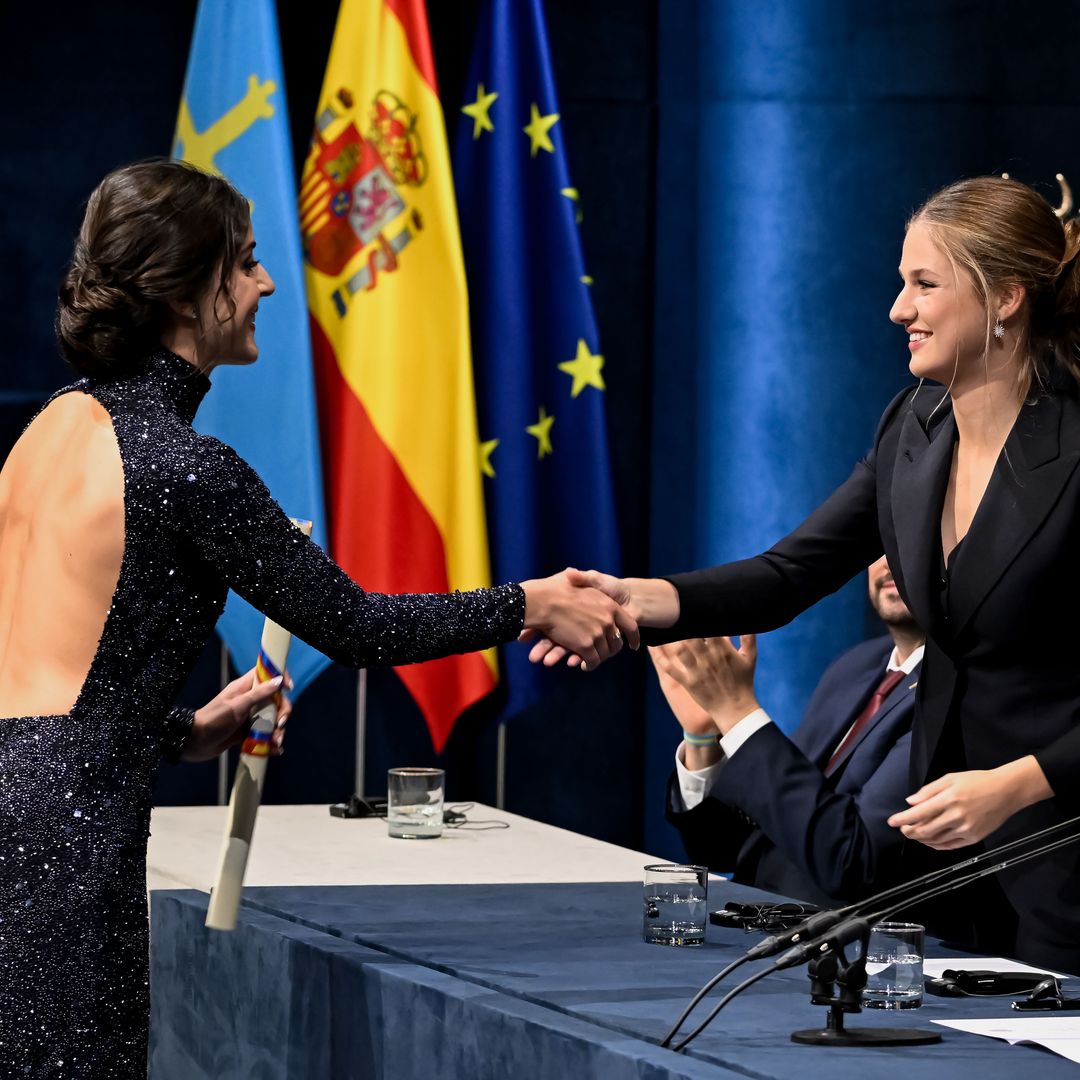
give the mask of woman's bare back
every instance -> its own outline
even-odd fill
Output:
[[[118,580],[124,548],[124,480],[120,454],[108,412],[89,395],[75,392],[56,397],[34,420],[14,446],[0,474],[0,717],[63,714],[71,710],[90,668]]]

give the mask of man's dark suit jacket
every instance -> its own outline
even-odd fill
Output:
[[[884,675],[894,642],[887,636],[862,643],[841,655],[822,675],[800,725],[789,739],[772,723],[752,735],[722,769],[711,795],[690,811],[683,810],[676,776],[669,785],[668,818],[680,831],[691,859],[723,873],[734,869],[735,880],[792,897],[829,905],[877,892],[895,881],[902,835],[885,824],[889,815],[905,807],[904,798],[910,793],[908,770],[918,666],[895,687],[864,732],[845,748],[843,757],[829,777],[823,775],[824,766]]]
[[[757,558],[672,578],[680,597],[681,618],[651,640],[761,632],[777,628],[886,554],[902,598],[928,636],[920,678],[912,742],[911,788],[953,769],[990,769],[1033,754],[1055,795],[1016,813],[984,841],[988,846],[1012,840],[1080,814],[1080,572],[1080,410],[1073,381],[1050,389],[1035,387],[1007,438],[970,529],[950,560],[947,600],[943,587],[940,530],[943,504],[958,435],[950,401],[941,388],[928,385],[900,393],[884,414],[872,450],[841,487],[789,536]],[[1030,962],[1080,972],[1080,845],[1072,845],[1000,875],[1001,886],[1020,919],[1012,953]],[[929,848],[912,842],[904,847],[908,875],[924,866]],[[953,862],[973,854],[971,848],[948,853]]]

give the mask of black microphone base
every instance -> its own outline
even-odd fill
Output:
[[[888,1028],[868,1028],[846,1029],[839,1031],[829,1028],[823,1029],[807,1029],[794,1032],[791,1036],[792,1042],[814,1045],[843,1046],[879,1046],[922,1045],[940,1042],[942,1037],[939,1033],[924,1029]]]
[[[892,1028],[877,1028],[873,1027],[850,1029],[844,1027],[843,1012],[839,1006],[832,1006],[827,1019],[827,1026],[823,1029],[805,1029],[792,1033],[791,1040],[796,1043],[829,1046],[858,1046],[867,1047],[880,1046],[923,1045],[941,1042],[941,1033],[926,1029]]]

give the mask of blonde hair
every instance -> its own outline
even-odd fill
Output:
[[[1017,334],[1017,394],[1022,401],[1034,385],[1044,386],[1054,371],[1065,371],[1080,384],[1080,239],[1080,228],[1075,221],[1061,222],[1048,202],[1027,185],[1002,177],[981,177],[955,182],[932,195],[910,218],[906,227],[921,223],[948,257],[955,271],[965,272],[987,312],[986,347],[988,353],[995,322],[995,295],[1005,287],[1018,286],[1026,290]]]

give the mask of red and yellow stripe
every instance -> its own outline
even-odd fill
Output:
[[[300,214],[306,249],[306,280],[311,316],[333,557],[364,587],[385,592],[466,590],[491,583],[480,474],[464,268],[448,153],[423,0],[342,0],[320,101],[315,142],[301,181]],[[399,213],[361,243],[359,232],[344,232],[344,209],[363,184],[341,186],[343,174],[372,178],[385,157],[367,136],[374,102],[388,92],[407,107],[424,161],[414,171],[400,170],[390,199],[404,202]],[[441,751],[458,714],[492,690],[498,677],[494,652],[450,658],[397,670],[425,715],[436,749]],[[334,146],[333,163],[320,165],[320,149]]]

